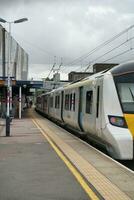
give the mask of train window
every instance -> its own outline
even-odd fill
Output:
[[[69,94],[66,94],[65,97],[65,110],[69,110]]]
[[[60,96],[58,96],[58,109],[60,106]]]
[[[70,110],[72,110],[72,102],[73,104],[72,100],[73,102],[72,95],[72,94],[70,94]]]
[[[55,97],[55,108],[59,108],[60,106],[60,96],[59,95]]]
[[[99,113],[99,96],[100,90],[100,86],[98,86],[97,91],[97,100],[96,104],[97,104],[96,116],[98,119]]]
[[[44,96],[43,99],[43,109],[47,108],[47,96]]]
[[[117,85],[118,91],[120,98],[121,102],[124,112],[134,112],[134,83],[118,83]]]
[[[130,73],[126,74],[117,76],[114,77],[114,79],[116,86],[120,101],[122,108],[125,114],[126,113],[134,113],[134,73]]]
[[[73,111],[75,111],[75,92],[73,95]]]
[[[50,97],[50,107],[53,107],[53,97]]]
[[[69,107],[70,112],[71,111],[75,111],[75,93],[71,93],[69,97],[69,104],[70,102]]]
[[[55,108],[57,108],[57,95],[55,98]]]
[[[41,103],[41,97],[37,97],[37,103]]]
[[[57,105],[57,95],[55,98],[55,109]]]
[[[92,114],[92,110],[93,96],[93,91],[87,91],[86,96],[86,113]]]

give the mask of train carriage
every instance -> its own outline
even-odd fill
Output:
[[[62,94],[63,96],[62,89],[63,88],[61,88],[57,89],[57,91],[55,93],[55,118],[58,120],[62,121],[62,113],[61,112],[63,108],[63,104],[62,106],[63,102],[62,103],[63,99],[62,101],[63,97]]]
[[[102,90],[102,78],[100,78],[102,72],[93,76],[80,81],[80,82],[70,85],[66,88],[64,89],[65,95],[65,106],[63,116],[64,121],[74,127],[82,131],[91,133],[92,134],[100,134],[100,126],[101,121],[100,117],[102,116],[100,114],[101,106],[98,105],[101,104],[101,99],[102,98],[98,99],[101,94],[101,92],[99,95],[100,90]],[[75,96],[75,100],[73,105],[74,109],[70,110],[72,96]],[[66,108],[66,99],[68,103]],[[96,78],[99,77],[98,79]]]
[[[48,108],[48,114],[50,117],[54,117],[54,113],[53,115],[54,111],[53,113],[54,105],[54,92],[50,92],[50,94],[48,96],[49,101]]]

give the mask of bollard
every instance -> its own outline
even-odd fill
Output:
[[[6,137],[9,137],[10,135],[10,116],[6,116]]]

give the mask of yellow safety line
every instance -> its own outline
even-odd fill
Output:
[[[95,200],[99,200],[99,199],[89,186],[85,181],[81,175],[78,171],[71,163],[64,155],[59,149],[46,134],[43,130],[37,123],[34,119],[32,119],[34,123],[38,128],[40,131],[44,136],[53,148],[58,155],[66,165],[75,177],[85,191],[90,198],[90,199]]]

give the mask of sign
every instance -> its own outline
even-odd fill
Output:
[[[35,88],[30,88],[30,92],[35,92]]]
[[[0,80],[0,86],[1,86],[5,85],[5,81],[4,80]]]
[[[0,80],[0,86],[7,86],[7,80]],[[12,86],[16,85],[16,81],[14,80],[12,80],[10,84],[12,85],[10,86]]]

